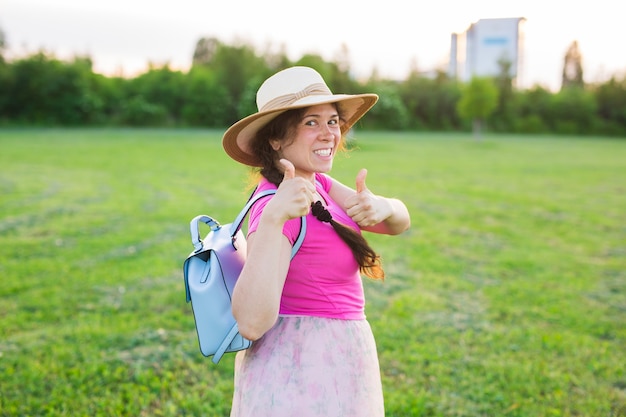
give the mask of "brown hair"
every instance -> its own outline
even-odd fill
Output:
[[[252,153],[258,156],[263,166],[258,169],[258,173],[277,186],[282,182],[284,174],[279,168],[279,154],[271,147],[270,139],[284,140],[293,136],[297,124],[301,119],[306,109],[293,109],[282,113],[259,130],[250,145]],[[384,274],[380,257],[370,246],[362,234],[347,226],[335,221],[326,210],[322,208],[320,203],[312,213],[320,220],[330,223],[343,241],[350,247],[362,273],[370,278],[384,280]],[[342,135],[339,148],[344,148],[345,139]],[[341,109],[336,105],[337,109],[341,116]]]

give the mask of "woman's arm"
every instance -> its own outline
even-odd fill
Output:
[[[258,229],[248,237],[248,250],[247,259],[234,289],[232,300],[232,308],[233,314],[238,323],[240,333],[248,340],[256,340],[273,326],[278,316],[281,295],[289,266],[291,254],[291,245],[288,239],[282,234],[283,223],[262,215]]]
[[[356,181],[356,190],[352,189],[336,180],[332,179],[332,186],[329,194],[363,230],[375,233],[383,234],[396,235],[406,231],[410,226],[410,215],[407,208],[403,202],[397,199],[375,195],[369,190],[365,184],[365,180],[368,170],[362,169],[357,176]]]
[[[295,176],[293,164],[287,163],[285,172],[285,176],[276,193],[263,209],[256,231],[249,235],[246,261],[234,289],[232,300],[232,310],[242,336],[250,340],[256,340],[273,326],[278,316],[283,287],[290,264],[292,245],[283,232],[284,225],[287,220],[308,214],[315,190],[314,186],[310,181]]]

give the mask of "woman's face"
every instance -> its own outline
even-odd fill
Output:
[[[315,173],[325,173],[331,170],[333,160],[341,139],[340,120],[336,107],[332,104],[322,104],[307,108],[303,113],[302,118],[297,122],[294,130],[295,136],[281,140],[271,140],[270,142],[273,148],[280,156],[292,162],[296,170],[296,175],[313,178]]]

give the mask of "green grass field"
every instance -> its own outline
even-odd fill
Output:
[[[336,160],[332,175],[352,185],[360,167],[368,167],[368,187],[374,192],[403,199],[412,213],[412,229],[399,237],[366,235],[384,259],[388,279],[383,283],[366,281],[367,313],[377,338],[388,416],[626,416],[626,141],[597,138],[518,136],[485,136],[480,142],[465,134],[415,134],[356,132],[357,148]],[[190,305],[186,304],[181,265],[192,248],[188,228],[190,218],[204,212],[225,223],[231,221],[247,198],[247,171],[226,157],[220,146],[221,132],[198,130],[4,130],[0,131],[0,416],[228,416],[232,391],[232,354],[216,366],[199,353]]]

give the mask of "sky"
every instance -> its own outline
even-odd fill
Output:
[[[577,41],[583,58],[584,77],[587,82],[604,81],[614,75],[622,76],[626,71],[626,55],[622,39],[626,39],[626,30],[618,2],[610,0],[567,2],[544,0],[509,1],[495,0],[442,0],[429,2],[406,0],[316,0],[305,2],[290,0],[176,0],[0,0],[0,28],[5,34],[8,59],[22,57],[42,49],[61,59],[68,59],[75,55],[90,55],[94,64],[94,71],[109,75],[133,76],[146,71],[149,63],[159,65],[168,63],[172,69],[188,70],[197,40],[203,37],[214,37],[227,44],[243,41],[262,51],[285,51],[290,59],[296,60],[306,53],[315,53],[327,60],[335,60],[345,44],[352,70],[357,76],[368,77],[375,68],[380,76],[393,79],[404,79],[412,67],[428,72],[438,68],[447,69],[451,34],[463,32],[478,19],[524,17],[524,66],[521,70],[520,87],[541,85],[552,90],[559,90],[564,56],[572,41]]]

